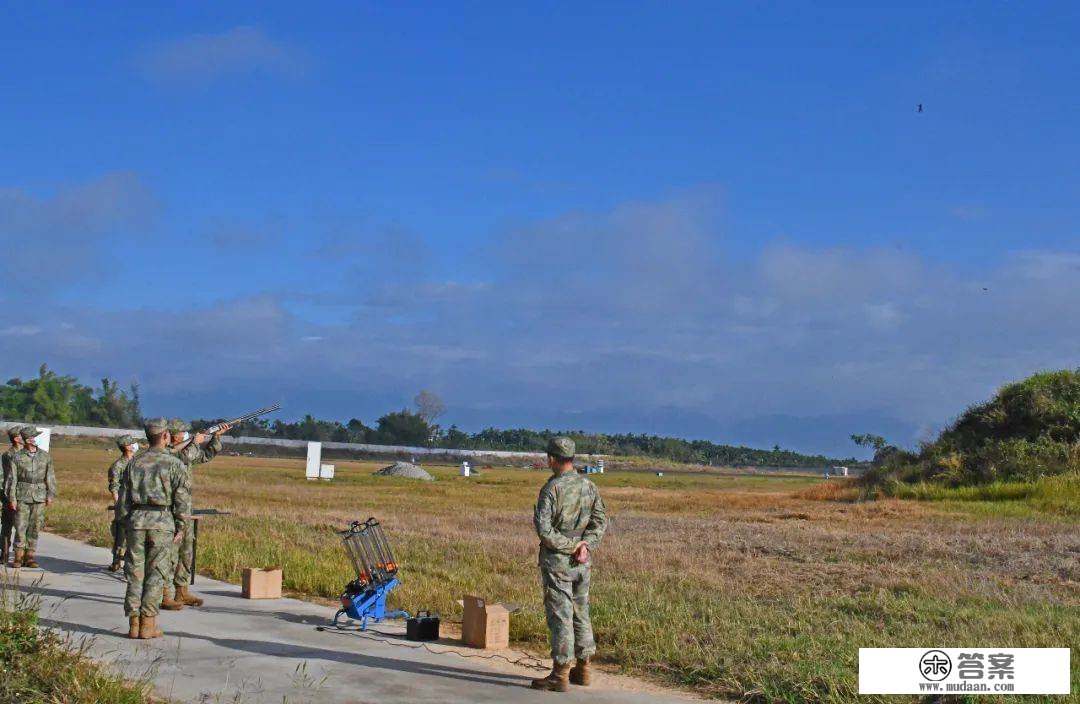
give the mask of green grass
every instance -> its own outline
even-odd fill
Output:
[[[980,485],[949,487],[934,483],[896,484],[890,488],[890,494],[896,498],[924,501],[942,502],[951,508],[979,515],[995,515],[1015,517],[1033,517],[1042,514],[1071,517],[1080,516],[1080,474],[1050,476],[1029,482],[996,482]]]
[[[857,648],[989,643],[1051,647],[1080,642],[1080,602],[1075,591],[1076,521],[1066,513],[1054,520],[1020,521],[994,514],[974,523],[940,509],[957,499],[855,503],[805,499],[808,488],[839,486],[815,478],[614,472],[596,478],[612,516],[612,527],[595,559],[592,605],[600,665],[729,700],[829,703],[913,701],[911,697],[860,697],[857,693]],[[471,592],[523,606],[510,622],[515,645],[546,651],[531,512],[544,472],[481,468],[481,475],[465,480],[451,468],[428,468],[438,480],[430,483],[370,476],[374,463],[339,462],[334,483],[305,482],[301,460],[223,457],[196,471],[196,504],[230,510],[234,515],[207,520],[200,535],[200,574],[238,583],[243,567],[282,565],[286,590],[308,598],[334,600],[353,575],[335,532],[355,519],[375,515],[384,521],[402,567],[402,585],[391,597],[397,607],[437,609],[447,621],[461,617],[455,600]],[[104,475],[111,456],[99,449],[55,448],[61,499],[49,510],[49,529],[100,545],[108,544]],[[1050,483],[1027,498],[965,502],[1012,506],[1068,494]],[[1073,686],[1080,692],[1080,662],[1073,661]]]
[[[88,658],[85,653],[65,642],[54,632],[42,629],[38,624],[37,610],[34,598],[19,591],[4,589],[0,602],[0,702],[55,704],[147,704],[152,701],[148,684],[128,682]]]

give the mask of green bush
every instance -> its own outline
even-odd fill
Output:
[[[885,447],[875,458],[874,468],[865,475],[865,491],[876,490],[897,494],[892,484],[928,482],[954,487],[1018,481],[1031,482],[1044,477],[1080,472],[1080,369],[1038,373],[1024,380],[1003,387],[995,397],[966,411],[934,441],[926,444],[916,454]]]

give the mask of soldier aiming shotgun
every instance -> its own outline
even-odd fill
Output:
[[[217,423],[203,430],[199,431],[193,436],[189,434],[186,440],[178,443],[174,437],[174,449],[178,452],[183,452],[191,444],[201,444],[206,436],[212,436],[221,434],[242,423],[273,412],[280,410],[280,403],[256,410],[225,422]]]
[[[221,435],[240,423],[277,410],[281,407],[276,404],[243,415],[227,422],[218,423],[201,432],[192,435],[190,426],[182,419],[174,419],[168,423],[172,444],[170,452],[180,459],[189,492],[193,491],[194,466],[210,462],[222,451]],[[173,546],[172,557],[173,595],[165,590],[160,608],[176,612],[187,606],[197,607],[203,605],[203,599],[189,591],[188,586],[192,579],[192,572],[194,568],[196,519],[192,519],[186,523],[180,541]],[[210,435],[210,442],[203,445],[206,435]]]

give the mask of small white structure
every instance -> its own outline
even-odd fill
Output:
[[[329,464],[321,464],[320,469],[319,478],[326,481],[331,481],[334,477],[335,465]]]
[[[664,475],[665,474],[661,471],[657,471],[656,474],[657,477],[663,477]]]
[[[603,459],[599,459],[597,464],[598,468],[598,473],[603,474],[605,469],[604,461]]]
[[[307,442],[307,449],[306,476],[307,480],[316,480],[320,478],[321,468],[321,442]]]
[[[36,436],[37,446],[41,449],[47,452],[50,450],[51,432],[51,428],[41,428],[40,433]]]
[[[465,477],[471,477],[471,469],[470,465],[468,461],[462,461],[460,469],[460,476]]]

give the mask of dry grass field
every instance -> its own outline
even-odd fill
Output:
[[[612,516],[611,529],[595,561],[593,605],[601,662],[628,672],[722,698],[799,702],[875,701],[855,694],[858,646],[1063,646],[1080,644],[1080,534],[1075,516],[1017,509],[1001,516],[944,502],[885,500],[853,504],[833,485],[814,478],[621,473],[609,473],[597,478]],[[220,508],[234,515],[206,520],[200,537],[200,572],[235,582],[245,566],[283,565],[287,590],[312,597],[334,599],[352,575],[335,531],[372,514],[383,521],[403,567],[395,602],[406,609],[433,608],[452,619],[461,615],[454,601],[469,592],[524,605],[513,621],[513,636],[522,646],[543,652],[545,630],[535,565],[537,544],[531,528],[531,509],[544,472],[490,468],[467,480],[450,468],[428,468],[438,479],[433,483],[370,476],[377,463],[339,462],[334,483],[306,482],[301,460],[223,457],[196,470],[195,506]],[[61,498],[48,515],[48,529],[103,545],[109,540],[105,472],[115,454],[100,446],[54,447]],[[1074,659],[1072,680],[1077,692],[1080,666]]]

